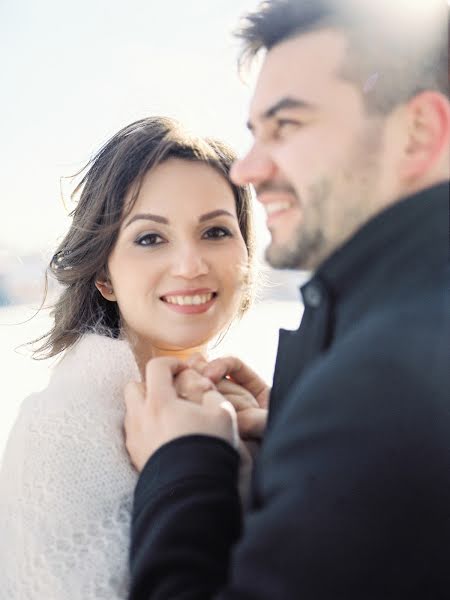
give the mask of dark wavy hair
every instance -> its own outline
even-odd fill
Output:
[[[449,8],[446,0],[424,0],[420,10],[394,0],[263,0],[257,8],[245,16],[236,35],[244,43],[240,59],[241,67],[248,64],[261,49],[269,51],[276,45],[296,36],[327,28],[342,31],[350,43],[341,76],[359,87],[364,94],[367,109],[373,113],[386,115],[399,105],[408,101],[423,90],[436,90],[449,97],[449,67],[448,62],[449,40]],[[296,66],[286,65],[291,71]]]
[[[81,193],[76,207],[71,214],[72,222],[69,230],[59,246],[46,271],[64,287],[52,309],[53,325],[49,332],[32,342],[40,344],[34,351],[34,358],[46,358],[54,356],[69,348],[86,332],[93,331],[111,337],[119,337],[121,321],[117,303],[105,300],[95,286],[95,281],[107,273],[107,260],[115,244],[122,221],[131,210],[137,198],[143,178],[148,171],[171,158],[175,158],[207,164],[221,174],[229,184],[234,194],[239,226],[248,251],[249,259],[248,275],[240,309],[241,314],[249,307],[251,296],[254,250],[254,236],[250,188],[233,185],[229,177],[230,168],[236,157],[233,151],[222,142],[215,139],[194,137],[184,130],[179,123],[166,117],[155,116],[137,121],[123,128],[105,144],[80,173],[82,179],[75,189],[73,195]],[[130,203],[125,206],[125,197],[131,188],[133,192]]]

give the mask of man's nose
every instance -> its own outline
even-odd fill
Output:
[[[237,185],[242,185],[251,184],[256,185],[273,177],[277,168],[269,155],[258,146],[254,144],[247,154],[233,164],[230,174],[232,181]]]
[[[171,271],[173,276],[180,277],[187,279],[194,279],[203,275],[206,275],[209,271],[208,263],[198,245],[189,243],[180,245],[178,251],[174,254],[172,267]]]

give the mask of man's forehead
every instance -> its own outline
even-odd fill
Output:
[[[288,97],[301,99],[307,104],[314,104],[322,94],[327,94],[327,87],[338,81],[338,75],[344,59],[348,44],[344,35],[334,30],[325,29],[299,35],[283,42],[268,51],[261,66],[257,79],[250,107],[251,119],[257,119],[264,115],[269,109],[283,98]]]

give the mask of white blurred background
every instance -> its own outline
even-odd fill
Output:
[[[16,347],[45,331],[49,324],[48,315],[43,313],[27,322],[38,306],[42,297],[45,266],[68,225],[67,215],[73,207],[69,199],[70,185],[60,178],[75,174],[109,137],[124,125],[148,115],[161,114],[176,117],[196,133],[221,137],[242,154],[250,140],[245,125],[252,81],[243,82],[237,72],[238,45],[232,34],[242,14],[256,6],[257,0],[82,0],[75,2],[61,0],[0,0],[0,131],[1,214],[0,219],[0,354],[2,378],[2,398],[0,406],[0,455],[20,402],[29,393],[45,386],[52,364],[32,361],[28,349]],[[242,323],[231,332],[214,353],[235,353],[245,359],[267,379],[271,380],[279,326],[296,329],[301,315],[297,287],[303,275],[269,272],[260,301]],[[256,206],[260,253],[267,239],[263,216]]]

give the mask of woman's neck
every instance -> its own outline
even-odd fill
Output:
[[[133,349],[140,372],[144,377],[146,364],[153,358],[160,357],[172,357],[182,361],[186,361],[191,356],[195,354],[201,354],[206,360],[207,356],[207,348],[206,344],[201,346],[184,349],[174,349],[174,350],[155,347],[156,346],[142,348],[134,347]]]

